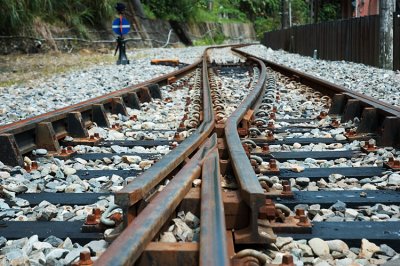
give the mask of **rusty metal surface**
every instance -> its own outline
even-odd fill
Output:
[[[158,265],[196,265],[198,261],[199,251],[199,243],[191,242],[165,243],[159,242],[150,242],[147,246],[143,253],[135,264],[139,266]]]
[[[209,135],[212,131],[214,127],[214,115],[212,110],[212,106],[207,71],[207,63],[204,57],[203,64],[203,120],[202,122],[196,131],[176,148],[169,153],[145,172],[134,180],[120,191],[115,194],[115,203],[126,208],[131,206],[140,200],[155,186],[182,163],[184,159],[188,157]]]
[[[241,190],[242,197],[251,210],[251,214],[249,227],[246,231],[246,234],[249,233],[242,241],[246,243],[258,243],[264,238],[259,234],[257,221],[259,208],[263,206],[265,197],[262,188],[259,183],[256,175],[252,169],[250,162],[242,146],[237,130],[237,126],[247,112],[254,104],[263,90],[266,77],[266,69],[264,64],[259,60],[255,59],[261,68],[259,80],[255,87],[243,102],[239,105],[226,122],[225,134],[233,169]]]
[[[255,57],[263,62],[274,70],[280,72],[285,75],[289,77],[295,78],[297,81],[309,86],[316,90],[320,91],[332,97],[335,94],[341,93],[345,95],[350,99],[360,100],[361,103],[361,107],[375,107],[377,111],[386,116],[390,115],[400,117],[400,108],[381,101],[357,92],[352,91],[343,87],[316,77],[294,69],[266,60],[261,58]],[[248,56],[251,55],[241,51],[237,51]]]
[[[209,266],[210,265],[229,265],[229,260],[227,252],[225,218],[222,193],[221,189],[219,159],[218,150],[216,150],[203,162],[202,173],[201,200],[200,251],[200,260],[199,265]]]
[[[96,261],[95,265],[132,265],[138,258],[148,243],[152,240],[175,210],[184,197],[190,189],[194,179],[199,177],[201,173],[201,168],[203,161],[209,154],[217,149],[217,139],[215,133],[185,165],[181,170],[170,182],[139,214],[129,225],[123,232],[110,246],[102,256]]]
[[[12,133],[16,134],[29,129],[34,128],[37,123],[46,121],[47,122],[53,122],[62,119],[66,117],[68,113],[73,112],[80,112],[91,109],[91,105],[95,104],[104,103],[112,103],[113,98],[122,96],[128,93],[146,86],[153,83],[157,83],[166,84],[167,77],[174,76],[181,77],[192,70],[201,63],[200,59],[193,64],[181,69],[159,77],[119,90],[91,99],[66,107],[53,111],[44,114],[19,121],[15,123],[0,126],[0,134],[8,133]]]

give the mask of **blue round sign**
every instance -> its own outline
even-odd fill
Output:
[[[121,35],[127,34],[130,30],[130,24],[128,20],[122,17],[123,18],[118,18],[113,21],[112,25],[112,29],[116,34]]]

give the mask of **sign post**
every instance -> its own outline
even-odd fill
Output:
[[[117,46],[115,51],[115,55],[119,50],[119,56],[117,61],[117,65],[124,65],[129,64],[129,61],[126,55],[126,40],[125,40],[123,35],[127,34],[130,30],[130,25],[128,20],[123,17],[123,11],[125,11],[125,6],[122,4],[118,3],[116,7],[117,10],[120,15],[120,17],[114,20],[112,24],[112,30],[118,35],[117,40]]]

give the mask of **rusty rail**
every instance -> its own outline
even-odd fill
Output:
[[[215,134],[204,143],[191,159],[171,181],[128,226],[123,232],[111,245],[101,257],[96,261],[95,265],[132,265],[139,257],[146,246],[156,235],[168,219],[173,213],[178,205],[191,188],[192,181],[200,176],[201,172],[201,167],[205,158],[217,149],[217,138]]]
[[[251,214],[249,227],[241,230],[235,231],[235,240],[239,243],[265,243],[269,239],[265,233],[259,232],[258,221],[258,217],[259,209],[265,204],[265,196],[246,154],[241,144],[241,141],[238,134],[237,128],[248,110],[251,109],[259,96],[263,92],[266,76],[266,67],[259,59],[252,59],[259,64],[261,70],[259,80],[255,87],[243,102],[239,105],[226,122],[225,130],[225,134],[233,169],[241,190],[241,194],[244,200],[251,210]]]
[[[222,194],[221,189],[220,178],[219,155],[217,149],[216,151],[210,154],[205,160],[202,167],[201,203],[201,218],[200,241],[200,256],[199,265],[209,266],[210,265],[230,265],[230,264],[227,252],[225,217]]]
[[[125,221],[125,226],[136,215],[136,211],[133,205],[145,197],[145,195],[175,169],[191,154],[196,150],[199,146],[211,133],[214,127],[214,115],[212,109],[211,97],[210,92],[207,73],[207,62],[204,56],[203,61],[203,121],[195,132],[188,138],[172,151],[141,175],[135,179],[123,189],[115,194],[115,200],[116,204],[120,205],[128,215],[124,215]]]
[[[321,79],[297,70],[258,57],[254,57],[263,62],[274,70],[279,72],[324,94],[330,96],[333,100],[329,114],[334,115],[342,115],[342,122],[357,117],[361,119],[360,128],[357,133],[370,132],[375,131],[379,136],[378,141],[379,145],[400,147],[400,108],[381,101],[369,96],[347,89],[344,87]],[[243,51],[233,48],[234,51],[246,56],[252,56]],[[377,121],[375,125],[371,125],[371,121]]]
[[[53,151],[59,150],[58,140],[63,138],[68,135],[75,135],[72,137],[88,137],[86,128],[90,127],[94,121],[100,126],[110,126],[107,118],[105,114],[106,111],[117,113],[126,110],[126,106],[133,108],[138,108],[140,100],[142,102],[150,101],[153,96],[158,94],[154,89],[153,84],[166,85],[169,77],[179,78],[192,71],[202,62],[198,61],[184,68],[139,84],[85,101],[37,116],[6,125],[0,126],[0,154],[0,161],[9,165],[23,165],[22,155],[38,148],[47,148]]]

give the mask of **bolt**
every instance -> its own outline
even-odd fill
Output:
[[[340,123],[338,120],[333,120],[331,124],[332,127],[339,127]]]
[[[92,210],[92,214],[95,216],[96,220],[99,220],[101,217],[102,212],[101,211],[99,208],[95,208]]]
[[[175,132],[174,137],[174,139],[179,141],[181,138],[179,133],[177,132]]]
[[[274,170],[272,171],[278,170],[277,166],[276,161],[275,159],[270,159],[269,164],[269,166],[270,170]]]
[[[31,170],[31,165],[27,164],[24,164],[24,169],[28,172],[32,171]]]
[[[94,137],[98,139],[100,138],[100,137],[99,133],[94,133]]]
[[[321,111],[317,118],[318,119],[320,120],[325,118],[327,115],[328,114],[324,111]]]
[[[73,153],[74,151],[72,146],[67,146],[67,153]]]
[[[137,120],[137,115],[132,115],[132,117],[131,115],[129,119],[132,121],[137,121],[138,119]]]
[[[79,265],[93,265],[93,261],[91,260],[91,256],[89,251],[82,251],[80,254],[80,258]]]
[[[276,112],[275,113],[277,112],[277,108],[278,107],[274,106],[273,105],[272,112]]]
[[[289,184],[285,184],[284,186],[283,184],[283,189],[281,193],[283,195],[293,195],[293,193],[291,189],[291,186]]]
[[[271,119],[275,120],[276,118],[276,113],[272,112],[269,114],[269,119]]]
[[[299,217],[299,222],[296,224],[299,226],[306,227],[311,225],[309,221],[307,216],[303,215]]]
[[[268,153],[269,153],[269,145],[265,144],[267,145],[262,146],[262,153],[265,153],[263,154]]]
[[[286,255],[283,255],[282,259],[282,263],[278,266],[292,266],[296,265],[294,263],[293,256],[289,254],[284,254]]]
[[[61,148],[61,152],[60,155],[68,155],[67,150],[68,149],[63,148],[62,150]]]
[[[267,128],[272,129],[274,129],[274,124],[271,120],[270,122],[268,122]]]
[[[278,95],[276,95],[276,100],[279,101],[280,100],[280,96]]]
[[[109,219],[110,219],[116,222],[117,223],[121,222],[123,219],[123,215],[121,213],[117,212],[115,213],[113,213],[110,217],[109,215]]]
[[[274,138],[274,133],[273,135],[272,131],[268,131],[267,134],[267,140],[272,141],[276,138]]]
[[[85,224],[86,225],[95,225],[99,223],[96,220],[96,216],[93,214],[89,214],[86,219]]]
[[[94,135],[90,135],[89,138],[91,140],[95,140],[95,139]]]
[[[38,162],[34,161],[32,161],[31,165],[31,169],[34,170],[38,169],[39,165],[38,166]]]
[[[305,210],[301,208],[297,208],[299,209],[296,209],[296,213],[295,217],[296,219],[300,219],[300,216],[304,216],[305,214]]]

